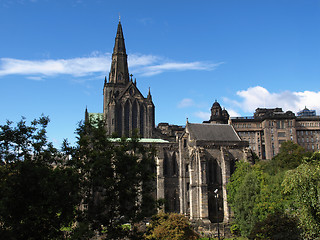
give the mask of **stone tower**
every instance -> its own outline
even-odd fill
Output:
[[[119,137],[124,136],[130,137],[133,131],[137,130],[139,135],[143,138],[151,138],[155,124],[155,109],[150,92],[150,89],[147,97],[145,98],[138,89],[136,85],[136,80],[132,81],[132,75],[129,75],[126,50],[125,45],[121,22],[119,20],[112,57],[111,67],[108,82],[106,76],[105,79],[103,93],[104,97],[103,104],[103,113],[106,124],[107,132],[109,135],[116,133]]]
[[[224,109],[221,108],[220,104],[216,101],[215,101],[212,106],[211,111],[211,116],[209,121],[205,121],[204,123],[210,123],[223,124],[227,124],[228,122],[229,116],[228,112]]]

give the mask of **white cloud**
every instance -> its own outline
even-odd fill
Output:
[[[1,0],[0,3],[1,4],[3,5],[1,6],[8,7],[9,7],[15,4],[28,4],[29,2],[34,3],[38,2],[38,0]]]
[[[98,57],[89,57],[68,59],[48,60],[38,60],[34,61],[30,60],[23,60],[8,58],[4,58],[0,59],[0,76],[11,75],[15,74],[24,75],[39,75],[50,76],[62,74],[69,74],[75,76],[83,76],[98,72],[105,71],[110,62],[105,56],[100,56]]]
[[[143,66],[154,64],[159,61],[160,61],[161,58],[156,56],[150,55],[134,54],[132,54],[128,56],[128,65],[133,68]]]
[[[213,63],[195,62],[184,63],[178,62],[163,62],[163,63],[152,65],[154,66],[148,66],[142,69],[143,71],[143,75],[148,76],[159,74],[166,71],[177,71],[196,70],[201,70],[210,71],[215,69],[220,65],[224,63],[220,62],[222,63],[211,64]]]
[[[40,76],[30,76],[26,78],[28,78],[28,79],[36,81],[43,81],[43,78]]]
[[[209,120],[211,115],[209,112],[197,111],[199,112],[195,112],[194,115],[195,116],[203,120]]]
[[[181,100],[178,104],[178,108],[184,108],[194,106],[194,104],[195,104],[193,100],[189,98],[185,98]]]
[[[240,109],[245,112],[252,114],[256,108],[272,108],[279,107],[286,111],[290,110],[294,112],[297,112],[301,110],[306,106],[307,108],[317,110],[319,113],[320,107],[320,91],[316,92],[311,91],[295,92],[286,91],[280,92],[269,92],[266,88],[259,86],[255,86],[257,87],[252,87],[245,90],[238,91],[237,94],[241,99],[240,101],[231,100],[227,98],[224,99],[224,101]]]
[[[25,60],[9,58],[0,58],[0,76],[13,75],[24,75],[33,77],[54,76],[61,74],[68,74],[77,77],[86,76],[96,74],[106,73],[110,69],[111,53],[101,54],[99,52],[95,52],[87,57],[83,57],[67,59],[56,59],[34,60]],[[161,73],[167,71],[203,70],[207,70],[208,71],[213,70],[222,63],[212,64],[214,63],[196,62],[174,62],[157,56],[137,54],[133,54],[128,56],[128,62],[131,72],[136,73],[140,75],[149,76]]]
[[[241,115],[236,111],[232,109],[227,109],[228,113],[230,116],[231,117],[240,117]]]

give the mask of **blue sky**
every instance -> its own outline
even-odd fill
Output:
[[[49,116],[51,120],[48,130],[49,140],[59,146],[64,138],[68,138],[73,143],[75,139],[74,133],[78,122],[84,118],[84,110],[87,105],[89,112],[102,112],[102,91],[104,76],[108,75],[118,20],[120,12],[129,62],[129,71],[137,80],[137,86],[146,97],[150,86],[156,109],[156,123],[163,122],[184,125],[188,116],[190,122],[201,122],[209,119],[211,107],[216,98],[228,110],[231,116],[251,116],[257,107],[281,107],[285,110],[299,111],[306,106],[320,114],[320,0],[251,0],[163,1],[51,0],[0,0],[0,77],[1,87],[0,102],[1,106],[0,125],[8,119],[16,122],[23,115],[29,120],[39,117],[42,113]]]

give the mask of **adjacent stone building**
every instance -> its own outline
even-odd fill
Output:
[[[309,151],[320,150],[320,116],[316,116],[315,111],[306,108],[296,115],[290,111],[285,112],[280,108],[267,109],[265,108],[257,108],[253,116],[249,117],[239,117],[231,118],[230,122],[234,127],[242,139],[249,142],[250,149],[257,154],[260,159],[270,159],[280,152],[279,151],[282,142],[291,141],[302,146]]]

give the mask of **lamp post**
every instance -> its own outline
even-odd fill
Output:
[[[215,192],[216,203],[216,207],[217,221],[218,235],[218,240],[220,240],[220,236],[219,225],[219,214],[218,210],[219,212],[218,203],[218,199],[219,195],[218,194],[218,189],[215,189],[214,194]]]

